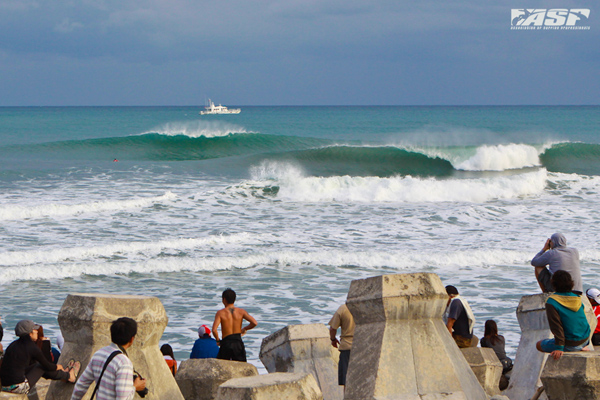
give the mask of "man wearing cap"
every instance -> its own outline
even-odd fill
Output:
[[[32,391],[38,380],[42,377],[47,379],[68,381],[72,383],[75,382],[79,368],[74,366],[66,370],[59,364],[54,364],[48,361],[40,349],[35,343],[38,337],[38,330],[39,326],[30,320],[23,320],[18,322],[15,328],[15,334],[20,338],[13,342],[7,347],[0,370],[0,380],[2,384],[2,391],[6,392],[23,394]]]
[[[468,303],[460,297],[457,288],[451,285],[444,287],[449,297],[444,318],[446,322],[446,326],[459,348],[477,347],[477,338],[473,339],[473,329],[475,321],[474,315]]]
[[[600,345],[600,290],[595,288],[591,288],[586,291],[586,294],[592,306],[595,315],[598,320],[598,322],[594,332],[592,336],[592,345],[596,346]]]
[[[554,292],[551,280],[553,274],[560,270],[568,271],[574,283],[573,292],[582,296],[583,291],[578,250],[576,248],[568,247],[566,237],[560,233],[555,233],[546,241],[542,250],[535,255],[530,264],[535,267],[535,275],[542,292]]]
[[[196,340],[190,355],[190,359],[216,358],[219,351],[219,346],[217,345],[216,340],[211,337],[211,331],[207,325],[201,325],[198,329],[198,333],[199,339]]]
[[[338,367],[338,385],[345,386],[350,356],[355,328],[355,323],[352,315],[346,304],[342,304],[335,313],[329,322],[330,328],[330,337],[332,346],[338,348],[340,352]],[[341,331],[340,342],[336,337],[337,329],[341,327]]]

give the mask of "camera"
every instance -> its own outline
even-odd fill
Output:
[[[138,395],[142,398],[143,398],[147,395],[149,391],[148,388],[144,388],[143,390],[136,391]],[[143,379],[143,378],[140,373],[134,370],[133,380],[135,383],[136,378],[138,378]]]

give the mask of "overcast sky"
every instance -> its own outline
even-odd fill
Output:
[[[0,106],[75,105],[203,105],[207,96],[226,105],[503,105],[540,104],[559,105],[600,104],[600,9],[592,0],[508,1],[457,0],[453,1],[354,0],[136,0],[0,0]],[[589,30],[525,31],[511,30],[511,8],[590,8]]]

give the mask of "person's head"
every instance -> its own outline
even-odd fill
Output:
[[[160,350],[163,355],[165,355],[170,356],[174,361],[175,359],[172,347],[168,344],[165,344],[161,346]]]
[[[198,329],[198,334],[199,338],[209,338],[211,334],[211,332],[210,328],[206,325],[201,325]]]
[[[567,243],[567,239],[566,238],[563,234],[559,233],[555,233],[550,237],[551,243],[551,248],[562,247],[566,247]]]
[[[448,295],[451,298],[456,296],[459,295],[457,288],[451,285],[447,285],[445,288]]]
[[[234,303],[236,299],[236,293],[231,288],[227,288],[222,294],[222,298],[223,302],[225,305],[229,305],[234,304]]]
[[[38,331],[39,325],[35,324],[32,320],[21,320],[16,324],[15,329],[15,335],[19,337],[19,338],[23,338],[28,336],[34,341],[36,341],[38,337]]]
[[[563,270],[559,270],[552,275],[551,282],[556,292],[562,293],[571,292],[573,288],[574,284],[571,276],[568,272]]]
[[[497,336],[498,334],[498,330],[496,322],[493,320],[488,320],[485,322],[484,331],[484,336],[486,337],[490,337]]]
[[[122,346],[126,345],[132,342],[133,339],[137,333],[137,322],[130,318],[126,317],[122,317],[112,322],[110,329],[111,335],[111,341],[116,344]]]
[[[590,301],[590,303],[594,306],[600,305],[600,290],[599,290],[595,288],[591,288],[586,291],[586,295]]]

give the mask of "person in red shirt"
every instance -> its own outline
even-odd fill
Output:
[[[592,345],[600,345],[600,290],[595,288],[591,288],[586,291],[586,294],[592,306],[594,313],[598,319],[598,323],[592,336]]]

